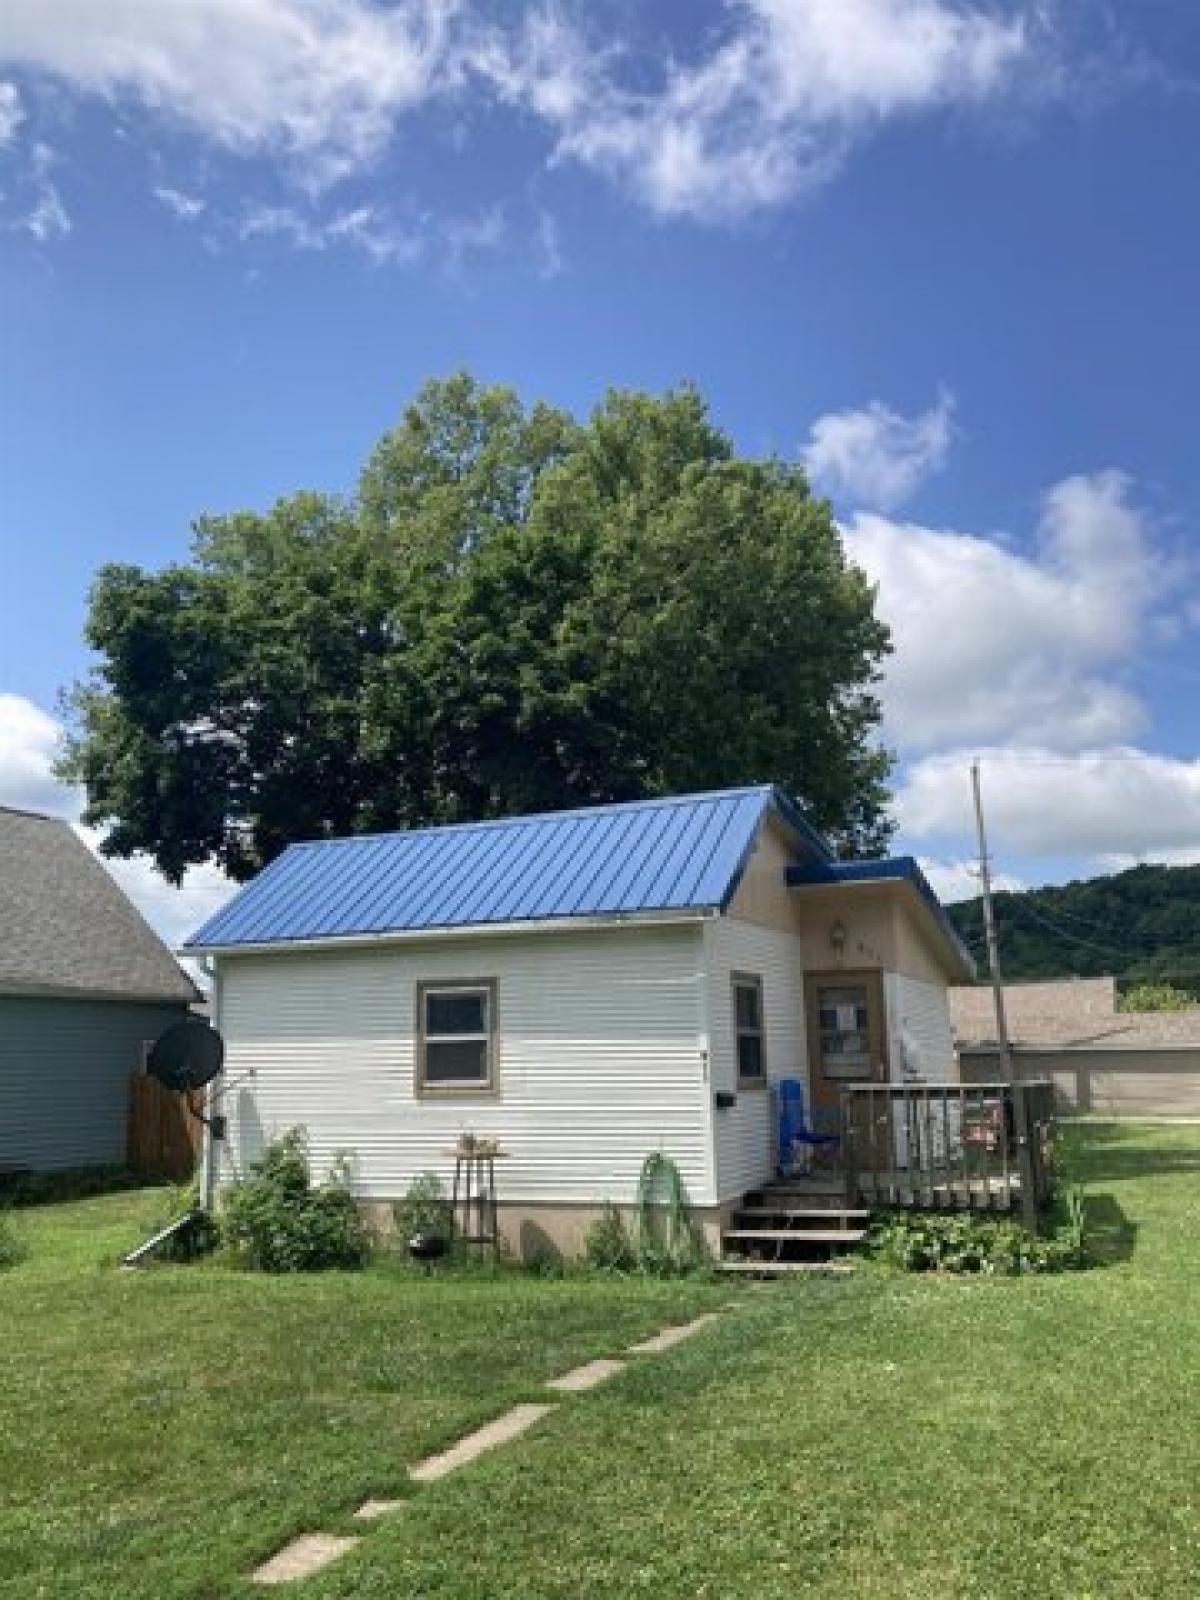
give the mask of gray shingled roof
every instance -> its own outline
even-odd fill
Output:
[[[1200,1043],[1200,1008],[1174,1013],[1121,1012],[1117,1008],[1117,990],[1113,976],[1090,979],[1040,980],[1004,984],[1007,1029],[1013,1045],[1035,1048],[1140,1048],[1175,1045],[1194,1046]],[[967,1049],[995,1044],[996,1026],[991,986],[950,986],[947,999],[959,1044]]]
[[[189,1002],[197,993],[183,970],[68,823],[35,813],[0,807],[0,992],[70,994]]]

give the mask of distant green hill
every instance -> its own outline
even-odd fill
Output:
[[[1002,968],[1006,980],[1112,975],[1127,981],[1150,979],[1167,980],[1200,996],[1200,867],[1141,866],[1115,875],[1072,882],[1061,887],[995,894],[995,902]],[[948,906],[950,917],[984,969],[982,903],[977,899]]]

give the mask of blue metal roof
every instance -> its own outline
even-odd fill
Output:
[[[657,799],[494,821],[292,845],[188,939],[185,948],[198,950],[507,923],[682,910],[722,909],[733,895],[766,813],[772,809],[795,830],[800,851],[820,861],[831,858],[829,847],[782,794],[767,785],[684,797]]]
[[[842,861],[826,860],[793,864],[787,871],[788,886],[799,887],[810,885],[837,885],[859,882],[906,881],[912,885],[933,914],[943,935],[971,976],[975,975],[975,962],[915,858],[909,855],[891,858]]]

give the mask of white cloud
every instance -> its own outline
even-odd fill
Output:
[[[29,232],[40,244],[68,235],[73,226],[52,176],[52,172],[57,159],[54,152],[43,143],[34,144],[28,180],[33,196],[30,209],[17,217],[8,225],[12,228]]]
[[[287,206],[250,207],[239,226],[241,239],[279,238],[302,250],[319,252],[340,246],[356,247],[377,262],[410,262],[421,254],[423,247],[420,237],[402,228],[374,206],[365,205],[324,215]]]
[[[920,857],[918,863],[939,898],[946,904],[977,898],[981,892],[978,868],[973,861]],[[1026,886],[1022,879],[1007,873],[993,874],[993,889],[1020,890]]]
[[[835,496],[842,495],[857,505],[888,510],[902,502],[943,466],[954,435],[954,398],[947,390],[941,390],[933,407],[909,419],[875,400],[866,407],[825,414],[815,421],[801,455],[810,478],[816,485]]]
[[[231,152],[282,159],[305,186],[317,189],[371,163],[390,145],[402,116],[436,98],[503,102],[544,126],[556,160],[574,160],[608,176],[660,214],[724,219],[781,202],[834,172],[851,144],[888,119],[983,101],[1033,71],[1031,31],[1021,11],[1002,19],[984,6],[959,0],[729,0],[718,40],[687,63],[640,56],[600,33],[596,17],[578,6],[579,24],[551,5],[532,6],[514,26],[496,23],[490,8],[445,0],[170,0],[55,0],[7,0],[0,12],[0,60],[56,75],[85,92],[130,101],[181,120]]]
[[[982,751],[982,777],[991,848],[1028,857],[1095,858],[1098,872],[1142,860],[1177,862],[1200,860],[1200,761],[1186,761],[1126,745],[1086,751],[1070,757],[1045,749],[1011,745]],[[974,753],[959,749],[924,758],[909,768],[895,805],[902,832],[912,839],[967,837],[972,827],[969,763]]]
[[[659,82],[646,89],[617,81],[617,53],[589,46],[553,12],[536,13],[516,43],[493,35],[486,50],[476,50],[472,64],[505,95],[557,131],[557,153],[609,175],[660,215],[726,219],[781,202],[832,175],[852,141],[887,119],[982,99],[999,91],[1019,68],[1030,41],[1021,15],[1002,21],[982,9],[938,0],[741,0],[728,6],[726,36],[696,64],[669,63]]]
[[[439,231],[445,254],[445,263],[450,275],[457,277],[461,275],[466,264],[472,256],[491,252],[499,247],[507,234],[507,225],[502,209],[493,207],[475,216],[448,219],[440,225]]]
[[[10,142],[25,119],[21,98],[16,85],[6,81],[0,81],[0,147]]]
[[[61,817],[73,823],[88,846],[98,853],[101,834],[77,824],[83,801],[78,790],[57,782],[52,770],[61,731],[57,720],[23,696],[0,692],[0,803]],[[103,864],[167,944],[174,947],[230,896],[235,886],[215,867],[207,865],[189,868],[180,887],[168,884],[146,856],[122,861],[100,858]]]
[[[273,155],[294,161],[310,182],[328,181],[377,157],[390,138],[396,115],[429,95],[443,54],[447,21],[454,8],[447,0],[397,0],[385,7],[351,0],[107,0],[101,6],[90,0],[6,0],[0,11],[0,60],[58,75],[80,89],[111,98],[131,97],[152,110],[172,114],[236,153]]]
[[[548,281],[557,277],[563,272],[565,265],[556,218],[549,212],[542,209],[538,215],[535,237],[539,262],[539,276]]]
[[[249,206],[237,227],[241,240],[278,239],[303,251],[321,252],[342,247],[360,251],[377,263],[409,264],[420,259],[435,258],[451,277],[460,277],[470,257],[498,248],[508,233],[503,211],[498,207],[470,216],[433,217],[426,213],[400,220],[384,209],[369,204],[328,213],[312,206],[302,209],[289,205]]]
[[[191,221],[200,216],[206,209],[206,201],[198,196],[190,195],[168,185],[160,184],[154,187],[153,192],[156,198],[181,221]]]
[[[197,930],[234,893],[235,885],[216,867],[209,864],[189,867],[180,886],[176,887],[166,882],[146,856],[136,856],[127,860],[100,858],[111,875],[167,945],[173,950],[178,948],[186,937]],[[80,829],[80,834],[94,851],[98,851],[100,836],[93,831]]]
[[[77,796],[57,782],[52,771],[60,733],[59,725],[55,719],[24,697],[0,692],[0,804],[74,818],[79,810]]]
[[[1143,628],[1162,579],[1143,513],[1132,503],[1129,479],[1112,471],[1065,479],[1045,495],[1034,550],[1026,555],[979,536],[895,522],[873,513],[858,514],[844,528],[848,552],[879,587],[879,611],[892,629],[895,652],[885,668],[883,697],[888,736],[910,751],[969,741],[1018,741],[1070,750],[1129,740],[1145,726],[1145,707],[1119,679],[1141,644]]]

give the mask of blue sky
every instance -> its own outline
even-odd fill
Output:
[[[990,5],[960,0],[747,0],[740,4],[489,5],[355,0],[5,0],[0,38],[0,799],[73,810],[48,775],[56,692],[87,668],[80,635],[89,576],[108,559],[157,564],[184,556],[197,513],[260,505],[301,486],[349,490],[369,448],[425,378],[461,368],[584,412],[608,386],[697,382],[742,449],[802,458],[836,507],[851,551],[875,579],[898,645],[884,690],[902,836],[949,895],[970,889],[967,761],[981,751],[1001,870],[1031,884],[1145,859],[1200,860],[1200,766],[1196,762],[1200,597],[1193,530],[1200,505],[1195,388],[1200,362],[1200,214],[1186,156],[1200,144],[1200,15],[1190,0]],[[178,897],[135,862],[122,877],[172,936],[225,892],[215,873],[198,872]]]

